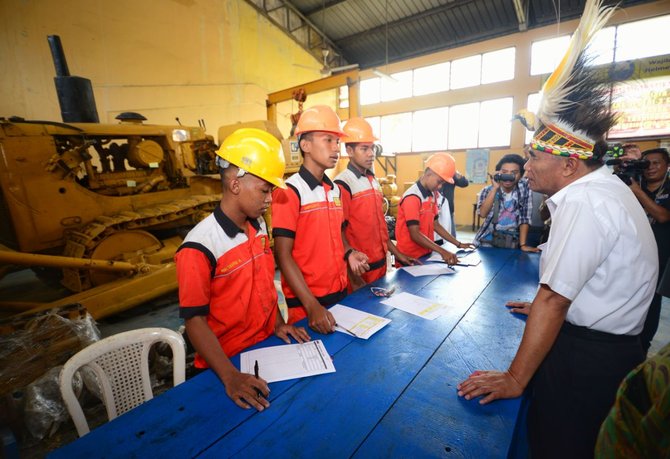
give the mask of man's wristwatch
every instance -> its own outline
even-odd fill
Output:
[[[351,248],[345,252],[345,253],[343,258],[346,263],[348,261],[348,257],[352,254],[351,253],[355,251],[355,249]]]

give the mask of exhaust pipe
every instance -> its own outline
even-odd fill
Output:
[[[98,115],[91,83],[89,79],[70,75],[66,59],[63,50],[59,35],[48,35],[48,40],[56,72],[56,76],[54,80],[57,92],[63,122],[99,123]]]

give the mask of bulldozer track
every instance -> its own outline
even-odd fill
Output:
[[[221,197],[217,195],[197,195],[182,199],[138,209],[134,211],[126,211],[110,216],[100,216],[80,229],[67,232],[63,255],[78,258],[91,258],[91,254],[97,245],[103,240],[118,231],[147,229],[179,220],[185,220],[187,224],[196,224],[214,210]],[[84,291],[91,287],[90,270],[70,269],[63,269],[63,284],[69,289],[76,292]]]

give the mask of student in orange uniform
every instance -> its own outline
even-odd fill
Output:
[[[340,191],[325,174],[326,170],[334,167],[339,157],[340,139],[344,134],[340,128],[340,120],[334,111],[326,106],[314,106],[301,113],[295,132],[304,161],[299,171],[286,180],[287,189],[276,189],[273,196],[272,211],[273,233],[276,254],[282,277],[282,285],[289,312],[289,324],[308,316],[309,327],[322,334],[334,332],[335,319],[325,307],[336,303],[347,295],[347,263],[352,272],[359,276],[368,269],[367,256],[351,248],[344,235],[343,226],[343,214]]]
[[[372,128],[363,118],[356,117],[349,120],[343,127],[345,147],[349,158],[347,169],[341,172],[334,180],[340,190],[343,205],[346,237],[351,245],[368,256],[370,269],[362,275],[362,282],[370,283],[384,276],[386,272],[386,254],[388,250],[394,255],[397,262],[403,265],[415,264],[416,260],[400,252],[389,238],[386,222],[382,208],[383,196],[381,188],[372,171],[375,158],[373,143],[378,139],[373,135]],[[350,275],[350,284],[353,289],[363,286],[359,276]]]
[[[239,406],[246,409],[251,406],[260,411],[270,406],[266,398],[270,390],[265,381],[239,372],[230,362],[229,357],[256,343],[265,339],[273,333],[289,344],[291,336],[299,342],[309,341],[310,337],[305,330],[285,323],[279,312],[274,284],[274,262],[265,223],[262,216],[271,203],[271,193],[274,186],[283,187],[284,158],[279,141],[269,133],[258,129],[239,129],[228,137],[217,152],[223,191],[220,204],[212,213],[189,232],[176,254],[177,274],[179,287],[180,317],[185,319],[186,332],[197,353],[194,364],[196,368],[212,368],[224,385],[228,396]]]
[[[446,153],[436,153],[429,158],[426,163],[426,168],[421,178],[404,193],[399,205],[396,227],[396,234],[398,250],[413,257],[417,258],[427,255],[432,251],[439,253],[445,262],[452,265],[458,262],[456,255],[448,251],[434,242],[433,237],[434,232],[459,248],[475,247],[471,244],[462,244],[437,222],[438,212],[436,201],[436,192],[445,182],[453,184],[453,176],[455,172],[455,161],[452,156]]]

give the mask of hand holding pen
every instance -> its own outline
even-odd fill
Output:
[[[258,360],[255,360],[254,369],[254,374],[256,379],[258,380],[259,378],[259,367]],[[261,393],[260,389],[256,388],[256,394],[257,398],[262,398],[263,396],[262,391]]]
[[[258,376],[258,368],[255,369],[255,375],[241,372],[233,367],[234,371],[231,371],[222,376],[222,380],[229,398],[242,408],[246,409],[253,408],[258,411],[262,411],[270,406],[269,402],[266,398],[269,394],[270,390],[266,382]]]

